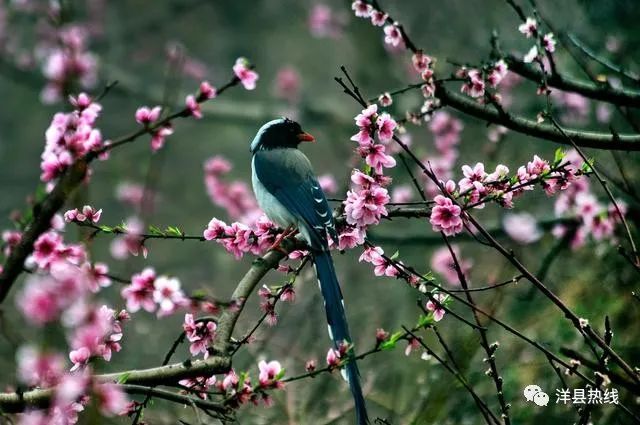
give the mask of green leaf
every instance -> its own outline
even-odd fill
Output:
[[[99,227],[101,231],[105,232],[106,233],[111,233],[113,232],[113,228],[109,227],[111,226],[104,225],[100,225]]]
[[[561,148],[557,148],[555,152],[554,161],[554,166],[556,166],[560,164],[564,158],[565,157],[565,153],[563,149]]]
[[[120,384],[125,384],[129,378],[130,372],[128,372],[121,374],[118,378],[117,383]]]
[[[432,271],[430,271],[422,275],[422,278],[427,281],[431,282],[435,281],[435,278]]]
[[[163,236],[165,235],[163,231],[157,227],[153,225],[149,225],[148,227],[151,234],[156,235]]]
[[[400,254],[398,250],[396,250],[392,256],[389,258],[392,260],[396,260],[399,256]]]
[[[435,323],[435,321],[433,317],[433,313],[428,313],[430,314],[426,315],[421,314],[417,323],[416,327],[421,328],[431,324]]]
[[[285,374],[285,370],[283,367],[280,372],[275,376],[275,380],[279,380],[283,378]]]
[[[182,236],[185,234],[177,227],[173,226],[169,226],[166,228],[166,232],[171,235],[178,236]]]
[[[393,349],[395,348],[398,341],[404,334],[403,332],[399,331],[391,335],[389,339],[381,344],[380,347],[383,350],[388,350]]]

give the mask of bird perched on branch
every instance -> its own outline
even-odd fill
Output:
[[[337,243],[338,237],[334,224],[332,212],[312,168],[310,161],[298,147],[301,142],[314,142],[314,137],[303,131],[298,123],[288,119],[284,118],[270,121],[262,126],[251,143],[252,161],[252,185],[259,205],[269,219],[284,230],[283,237],[293,234],[297,230],[309,246],[312,253],[321,292],[324,300],[329,333],[337,350],[349,347],[346,351],[346,364],[343,370],[343,375],[349,384],[355,403],[358,425],[364,425],[369,423],[358,370],[347,323],[341,291],[329,250],[328,241],[329,236]],[[276,247],[283,238],[279,238],[274,245]]]

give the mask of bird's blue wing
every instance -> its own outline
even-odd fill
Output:
[[[257,177],[265,187],[287,210],[300,219],[305,226],[311,238],[309,242],[313,248],[322,250],[327,248],[327,231],[334,240],[337,239],[332,212],[329,206],[324,193],[316,179],[310,164],[306,156],[296,149],[257,151],[254,156],[254,166]]]

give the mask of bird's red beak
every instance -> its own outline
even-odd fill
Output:
[[[315,138],[311,135],[308,133],[304,132],[299,134],[298,133],[297,137],[300,141],[301,142],[315,142]]]

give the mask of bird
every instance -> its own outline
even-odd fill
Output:
[[[302,142],[314,142],[315,138],[302,130],[300,124],[287,118],[279,118],[268,122],[261,126],[250,145],[252,157],[252,185],[258,204],[267,217],[284,231],[281,235],[290,235],[297,230],[310,249],[324,303],[329,333],[336,350],[348,345],[347,361],[342,371],[342,375],[348,383],[354,400],[357,425],[367,425],[369,421],[360,380],[360,375],[356,362],[344,307],[344,302],[329,248],[329,236],[337,244],[338,237],[331,208],[313,170],[310,160],[298,147]]]

